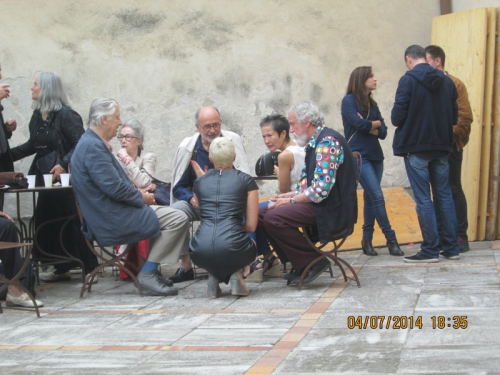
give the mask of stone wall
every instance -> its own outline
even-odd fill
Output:
[[[378,1],[354,0],[294,0],[206,1],[198,0],[140,1],[2,0],[0,18],[2,33],[0,61],[5,82],[11,84],[12,96],[2,102],[6,119],[16,118],[18,129],[11,140],[11,147],[27,140],[31,100],[30,88],[37,71],[54,71],[60,74],[73,107],[86,120],[90,103],[95,97],[108,96],[117,100],[122,108],[122,119],[137,118],[146,128],[146,149],[159,155],[158,177],[169,181],[175,149],[181,140],[195,131],[193,114],[201,105],[215,105],[221,110],[224,128],[241,133],[251,166],[266,149],[260,137],[259,118],[274,112],[284,114],[292,104],[305,99],[316,101],[324,111],[327,125],[341,131],[340,105],[350,73],[356,66],[371,65],[379,82],[375,97],[389,126],[389,134],[383,144],[386,160],[383,186],[407,186],[402,160],[392,155],[393,128],[390,123],[390,113],[398,80],[406,71],[402,54],[409,44],[430,44],[432,17],[439,15],[439,1],[419,0]],[[31,158],[16,163],[17,170],[27,172]]]

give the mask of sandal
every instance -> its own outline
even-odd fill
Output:
[[[266,259],[265,258],[262,266],[263,272],[264,273],[265,273],[270,270],[274,267],[278,266],[281,264],[276,256],[272,255],[270,258]],[[278,260],[278,263],[276,264],[273,263],[277,260]]]
[[[262,267],[258,267],[261,263],[260,264],[260,259],[256,259],[255,261],[251,263],[249,267],[250,271],[246,276],[244,272],[243,273],[243,278],[245,279],[251,275],[253,273],[258,270],[262,269]],[[246,270],[248,266],[246,266],[245,269]]]

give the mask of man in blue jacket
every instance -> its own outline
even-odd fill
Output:
[[[119,106],[114,100],[102,98],[93,101],[90,109],[88,125],[89,129],[82,135],[71,158],[71,174],[74,189],[78,198],[84,219],[82,226],[83,234],[90,240],[96,239],[101,246],[133,243],[150,238],[148,257],[137,278],[142,288],[156,295],[171,296],[178,293],[171,282],[162,278],[158,270],[159,263],[173,263],[177,262],[189,225],[187,217],[183,212],[167,207],[155,205],[154,194],[139,191],[132,183],[112,153],[109,141],[117,135],[118,128],[121,124]]]
[[[458,109],[456,101],[458,94],[453,81],[442,72],[431,67],[426,61],[425,51],[421,46],[413,45],[405,50],[405,62],[408,72],[400,79],[391,116],[392,124],[397,127],[393,142],[393,150],[395,155],[404,157],[405,166],[416,204],[416,208],[423,239],[420,252],[412,256],[405,257],[404,261],[410,263],[439,262],[439,237],[437,229],[436,216],[430,191],[432,187],[437,194],[438,208],[443,219],[442,256],[452,260],[459,259],[459,249],[457,237],[457,224],[453,199],[449,183],[448,155],[453,152],[453,125],[457,123]]]

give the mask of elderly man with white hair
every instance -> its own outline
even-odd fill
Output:
[[[316,103],[306,101],[293,106],[288,113],[290,132],[294,134],[296,143],[305,148],[306,156],[297,190],[271,198],[274,204],[259,209],[259,225],[283,263],[290,261],[294,270],[285,276],[285,279],[291,280],[292,284],[298,284],[303,271],[309,264],[321,256],[308,243],[299,227],[312,226],[317,228],[319,241],[325,243],[350,234],[357,216],[356,169],[350,148],[344,137],[334,130],[324,126],[324,120]],[[326,258],[312,265],[302,283],[311,282],[330,266],[330,261]]]
[[[71,169],[73,185],[80,204],[84,219],[82,230],[85,236],[91,240],[95,239],[103,246],[137,242],[149,238],[150,244],[148,257],[138,276],[138,280],[142,288],[156,295],[170,296],[179,294],[177,289],[172,287],[171,281],[163,279],[157,268],[160,263],[173,263],[177,261],[189,227],[187,216],[181,211],[167,207],[155,205],[154,194],[142,192],[135,188],[111,151],[110,140],[117,135],[117,131],[121,123],[119,105],[112,99],[101,98],[93,101],[90,110],[88,124],[89,128],[81,138],[71,159]]]

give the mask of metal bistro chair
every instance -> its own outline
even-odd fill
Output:
[[[85,238],[88,247],[102,263],[88,275],[86,277],[80,293],[80,298],[83,298],[85,291],[91,292],[92,284],[96,275],[107,267],[115,267],[125,272],[131,277],[138,289],[140,296],[143,297],[143,293],[141,285],[131,271],[123,265],[127,265],[138,271],[136,266],[126,260],[126,256],[133,248],[135,244],[129,244],[121,254],[117,254],[108,250],[100,245],[96,239],[95,241],[98,246],[99,252],[94,246],[92,242]],[[75,191],[73,189],[75,196],[75,200],[80,222],[83,222],[83,217],[77,196]]]
[[[331,259],[340,269],[346,283],[348,279],[356,281],[358,287],[361,287],[357,274],[351,265],[346,261],[338,256],[337,253],[348,237],[352,234],[357,217],[352,224],[346,229],[333,235],[329,243],[320,243],[318,239],[318,234],[317,227],[304,227],[303,230],[304,236],[311,247],[321,255],[321,256],[312,261],[303,271],[298,285],[298,289],[300,292],[303,281],[307,273],[312,266],[325,258]],[[352,154],[356,168],[356,187],[358,185],[361,173],[362,165],[362,158],[358,151],[354,151]],[[352,274],[352,277],[348,277],[343,266],[347,267]],[[333,278],[332,266],[330,265],[327,271],[329,271],[331,277]],[[324,249],[330,243],[334,246],[330,249]],[[288,280],[287,285],[291,284],[291,280]],[[339,213],[331,213],[335,215]]]

